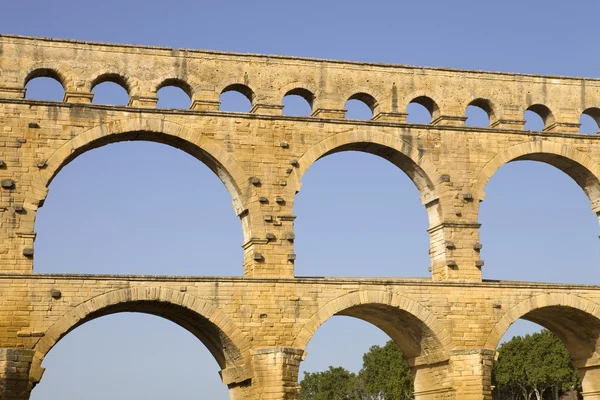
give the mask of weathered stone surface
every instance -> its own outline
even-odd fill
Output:
[[[189,330],[207,345],[222,369],[221,376],[235,399],[296,399],[298,367],[307,344],[320,325],[336,314],[356,317],[380,327],[402,347],[414,371],[417,399],[490,399],[490,372],[496,345],[511,324],[521,317],[545,326],[564,340],[584,378],[584,390],[591,399],[600,393],[598,340],[600,336],[600,286],[505,282],[482,282],[478,211],[488,179],[507,161],[527,159],[549,163],[572,177],[588,195],[594,213],[600,213],[600,137],[576,133],[580,114],[585,112],[600,120],[600,80],[455,70],[114,45],[0,35],[0,181],[12,183],[0,187],[0,331],[0,399],[27,399],[32,386],[41,378],[43,357],[67,332],[85,322],[113,312],[138,311],[164,316]],[[244,230],[244,277],[234,278],[39,275],[33,274],[34,223],[37,210],[43,203],[50,181],[64,165],[87,150],[123,140],[149,140],[176,146],[207,164],[227,186]],[[389,160],[414,180],[429,215],[431,243],[431,278],[417,279],[294,278],[294,199],[305,171],[320,157],[346,150],[368,151]],[[65,89],[65,102],[24,100],[26,82],[39,75],[57,77]],[[93,85],[110,79],[127,88],[131,99],[128,107],[91,105]],[[178,85],[192,97],[190,110],[156,110],[157,90],[166,85]],[[248,96],[254,106],[248,114],[218,112],[219,96],[225,90],[237,90]],[[302,95],[312,104],[311,117],[281,116],[282,98],[288,93]],[[370,105],[374,116],[370,121],[344,120],[346,100],[359,99]],[[490,117],[490,128],[464,127],[465,109],[470,104],[484,108]],[[432,112],[431,125],[407,124],[405,110],[410,101],[422,104]],[[545,117],[544,132],[523,131],[523,114],[528,108]]]

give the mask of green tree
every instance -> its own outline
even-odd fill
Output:
[[[363,367],[358,375],[368,399],[377,400],[407,400],[413,398],[413,377],[411,372],[402,353],[396,344],[390,340],[383,347],[379,346],[372,346],[369,351],[363,357]]]
[[[515,336],[509,341],[502,344],[498,350],[498,358],[493,367],[492,376],[493,382],[502,397],[507,394],[512,394],[516,392],[520,392],[525,400],[530,398],[532,391],[527,382],[525,368],[525,352],[526,354],[524,339],[519,336]]]
[[[536,396],[537,400],[541,400],[546,390],[550,389],[554,389],[555,398],[578,382],[578,378],[575,369],[573,368],[570,355],[565,347],[556,336],[547,330],[543,330],[542,332],[526,336],[527,350],[525,369],[528,381],[532,387]]]
[[[528,400],[534,396],[538,400],[542,400],[545,393],[551,390],[554,399],[558,399],[566,390],[573,390],[579,387],[579,378],[572,364],[570,355],[560,340],[549,331],[544,331],[523,337],[517,336],[501,345],[498,351],[498,358],[493,367],[493,383],[496,387],[496,395],[501,399],[507,398],[514,399],[514,393],[520,393],[523,399]]]
[[[366,400],[365,396],[360,387],[360,383],[356,374],[352,373],[341,367],[332,367],[330,366],[328,370],[320,372],[312,373],[305,372],[304,377],[300,383],[299,400]]]

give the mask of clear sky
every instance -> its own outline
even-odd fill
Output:
[[[598,50],[600,3],[596,1],[417,1],[188,1],[54,1],[6,0],[0,12],[0,32],[110,42],[235,51],[503,71],[600,77],[600,58]],[[241,228],[231,206],[231,199],[218,178],[196,159],[176,149],[153,143],[118,143],[85,153],[63,169],[52,183],[46,203],[38,213],[35,272],[159,274],[190,275],[242,275]],[[321,159],[307,172],[296,200],[296,274],[315,276],[427,276],[428,260],[427,217],[417,190],[404,173],[382,159],[367,154],[341,153]],[[166,399],[228,399],[227,389],[220,383],[217,365],[203,345],[182,328],[158,317],[135,314],[119,314],[90,321],[64,337],[45,359],[46,374],[32,396],[34,400]],[[488,185],[480,216],[484,278],[579,283],[600,283],[598,221],[581,189],[568,176],[548,165],[531,162],[518,162],[502,167]],[[384,344],[386,336],[368,323],[339,316],[323,325],[310,343],[303,370],[316,371],[338,364],[354,371],[360,370],[362,354],[373,344]],[[96,87],[95,103],[123,104],[128,99],[118,86],[107,83]],[[63,98],[59,88],[42,79],[32,81],[28,87],[29,98]],[[160,107],[189,107],[189,100],[173,89],[159,91]],[[243,111],[247,105],[233,94],[223,95],[223,109]],[[303,113],[307,107],[294,98],[286,99],[285,113]],[[427,122],[422,110],[411,105],[409,119],[415,122]],[[350,118],[368,116],[359,104],[348,104]],[[518,322],[507,335],[531,331],[535,326]],[[481,115],[470,109],[468,124],[484,123]],[[599,129],[588,120],[582,119],[586,134]],[[528,128],[536,129],[534,116],[528,115]]]

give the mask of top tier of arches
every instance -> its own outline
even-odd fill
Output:
[[[104,82],[115,82],[127,91],[130,107],[156,107],[157,93],[163,87],[172,86],[181,89],[190,99],[190,108],[200,110],[219,110],[221,94],[231,91],[239,92],[251,102],[250,113],[281,115],[284,97],[291,95],[303,97],[310,107],[312,116],[326,118],[344,118],[347,100],[359,100],[371,110],[373,120],[405,123],[409,104],[421,104],[431,115],[430,124],[460,126],[465,124],[467,107],[478,107],[487,114],[488,120],[484,127],[504,129],[533,129],[524,126],[526,111],[538,114],[543,124],[534,130],[578,133],[582,114],[589,117],[600,124],[600,80],[455,70],[371,64],[360,64],[334,61],[151,48],[86,43],[35,38],[0,36],[3,52],[0,66],[3,72],[0,82],[0,97],[23,97],[27,83],[34,78],[47,77],[59,81],[65,91],[64,100],[70,102],[91,102],[93,87]]]

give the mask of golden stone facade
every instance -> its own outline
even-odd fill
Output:
[[[585,113],[600,121],[600,80],[374,64],[93,43],[0,35],[0,228],[4,239],[0,245],[0,399],[27,400],[32,387],[42,378],[44,356],[66,333],[89,320],[114,312],[133,311],[160,315],[186,328],[206,345],[220,365],[223,382],[229,386],[232,400],[297,399],[298,371],[306,345],[320,325],[336,314],[356,317],[378,326],[400,345],[413,367],[417,399],[490,399],[490,373],[498,341],[512,323],[521,317],[547,327],[564,341],[582,375],[585,399],[600,399],[600,288],[596,286],[482,281],[478,213],[486,184],[499,167],[514,160],[532,160],[549,163],[572,177],[587,194],[593,212],[600,216],[600,136],[578,134],[580,114]],[[177,147],[199,159],[214,171],[228,189],[244,232],[244,277],[228,278],[120,276],[108,275],[37,275],[33,269],[35,215],[46,197],[48,184],[64,165],[89,149],[124,140],[149,140]],[[431,277],[427,279],[294,278],[294,197],[301,187],[302,176],[315,160],[333,153],[350,150],[367,152],[385,158],[405,172],[417,187],[429,217]],[[65,90],[64,102],[25,100],[25,84],[42,75],[59,79]],[[131,99],[128,107],[92,105],[92,87],[107,80],[125,86]],[[192,99],[190,110],[156,110],[157,90],[168,85],[181,87]],[[219,112],[219,95],[230,90],[239,91],[253,102],[250,113]],[[282,98],[289,93],[305,97],[313,109],[310,117],[282,116]],[[373,119],[366,121],[344,119],[347,99],[360,99],[373,110]],[[465,127],[465,110],[470,104],[484,109],[491,119],[489,128]],[[406,106],[413,101],[425,106],[433,116],[430,124],[406,124]],[[546,123],[543,132],[523,130],[525,110],[537,112]]]

